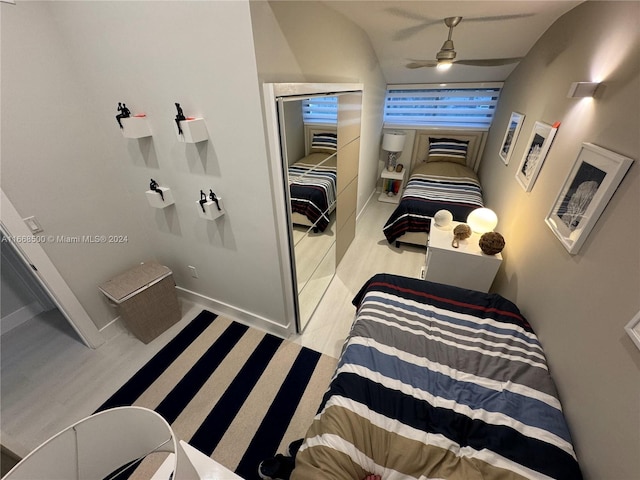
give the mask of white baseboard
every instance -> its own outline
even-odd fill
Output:
[[[378,193],[377,188],[373,190],[365,203],[365,204],[358,214],[356,216],[356,223],[357,223],[369,204],[376,195]]]
[[[102,335],[106,341],[111,339],[124,330],[126,330],[126,328],[123,324],[121,316],[117,316],[103,327],[98,330]]]
[[[0,319],[0,335],[3,335],[41,313],[45,310],[39,302],[35,301]]]
[[[201,305],[206,308],[217,314],[222,315],[243,324],[257,328],[285,339],[294,334],[294,329],[290,324],[285,325],[279,324],[264,317],[259,316],[189,290],[176,286],[176,290],[179,297],[191,302]]]

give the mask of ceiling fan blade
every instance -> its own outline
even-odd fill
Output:
[[[391,14],[402,18],[406,18],[414,21],[421,22],[416,25],[400,30],[393,35],[393,40],[397,41],[404,40],[414,35],[425,28],[432,25],[439,24],[442,20],[429,18],[400,8],[390,7],[384,10]]]
[[[434,60],[425,60],[423,61],[414,61],[406,65],[406,68],[413,69],[421,68],[426,67],[436,67],[438,64],[438,62]]]
[[[423,23],[418,25],[410,27],[405,28],[398,31],[392,36],[393,40],[398,41],[405,40],[411,37],[425,28],[431,25],[431,23]],[[433,23],[439,23],[438,21]]]
[[[522,57],[515,57],[511,58],[491,59],[462,60],[455,60],[454,63],[463,65],[474,66],[499,66],[506,65],[518,62],[522,60]]]
[[[497,21],[501,21],[522,18],[530,17],[536,15],[533,13],[519,13],[521,14],[501,15],[496,16],[476,17],[464,17],[464,23],[471,22],[478,22]]]
[[[396,16],[416,21],[416,20],[426,22],[433,22],[435,23],[440,21],[440,20],[427,17],[405,10],[401,8],[394,7],[390,7],[385,9],[385,11]]]

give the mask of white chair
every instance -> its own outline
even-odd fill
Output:
[[[155,452],[165,452],[174,453],[167,460],[172,463],[170,470],[174,472],[173,478],[183,480],[195,480],[200,478],[168,423],[157,412],[141,407],[119,407],[94,414],[72,425],[49,439],[28,455],[4,476],[2,480],[89,480],[102,479],[121,467]]]

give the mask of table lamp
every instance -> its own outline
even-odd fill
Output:
[[[388,132],[383,135],[382,149],[388,152],[387,167],[388,171],[393,171],[395,168],[396,160],[398,153],[402,152],[404,145],[406,136],[404,132]]]
[[[497,215],[491,210],[487,208],[477,208],[468,215],[466,223],[470,226],[473,232],[481,234],[494,230],[497,225],[498,221]]]

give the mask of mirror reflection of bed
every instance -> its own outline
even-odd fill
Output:
[[[297,95],[292,90],[306,90],[305,84],[295,84],[286,90],[288,94],[277,98],[279,136],[289,222],[289,239],[291,247],[291,262],[295,295],[297,331],[302,331],[309,321],[335,274],[336,266],[355,234],[355,203],[357,184],[357,166],[359,157],[360,113],[361,93]],[[338,120],[323,122],[305,122],[303,110],[313,108],[321,110],[325,101],[333,104],[338,111]],[[355,99],[356,108],[349,108],[347,114],[340,114],[340,107],[349,104]]]
[[[286,161],[291,213],[291,231],[293,243],[300,325],[304,328],[334,276],[336,264],[335,245],[335,218],[337,178],[337,130],[335,125],[305,125],[302,119],[303,100],[296,100],[283,103],[285,123],[283,127],[284,145],[285,149],[283,153]],[[301,132],[303,141],[299,141]]]

